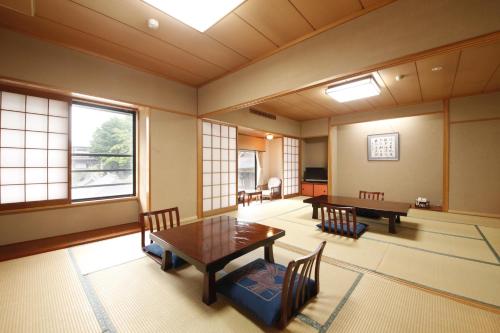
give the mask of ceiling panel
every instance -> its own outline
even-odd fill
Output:
[[[500,63],[500,42],[498,42],[493,44],[480,47],[472,47],[464,49],[461,54],[457,73],[453,89],[453,96],[457,96],[474,93],[479,93],[483,91]]]
[[[338,0],[334,1],[328,0],[317,0],[313,1],[309,0],[291,0],[291,2],[313,26],[316,29],[320,28],[350,15],[357,11],[361,10],[363,8],[358,0]]]
[[[6,9],[0,6],[0,25],[21,32],[29,33],[43,39],[47,39],[65,46],[75,44],[79,45],[78,49],[87,53],[96,54],[107,59],[168,78],[173,79],[191,85],[198,85],[206,80],[202,77],[181,69],[164,62],[157,61],[144,55],[104,40],[95,38],[85,33],[39,18],[29,17]]]
[[[327,117],[332,115],[332,112],[328,109],[322,106],[321,104],[315,103],[315,101],[294,93],[279,98],[281,101],[290,104],[288,105],[293,105],[302,110],[305,116],[317,118]]]
[[[387,87],[398,104],[406,104],[420,102],[422,101],[419,80],[416,69],[415,64],[412,62],[377,71],[384,81],[386,87]],[[403,75],[403,79],[399,81],[396,80],[396,76]]]
[[[360,0],[360,1],[365,8],[375,6],[387,1],[383,0]]]
[[[33,9],[33,5],[32,0],[0,0],[0,5],[1,7],[5,7],[27,15],[32,15]]]
[[[77,4],[63,0],[53,0],[49,1],[41,1],[37,2],[36,15],[62,24],[92,35],[131,49],[149,56],[160,61],[165,61],[185,70],[201,76],[205,78],[209,78],[223,74],[225,71],[224,69],[186,52],[170,44],[164,43],[159,40],[120,23],[108,17],[90,10]]]
[[[164,13],[152,7],[141,1],[133,0],[73,0],[73,1],[93,10],[116,20],[126,25],[134,28],[146,34],[160,39],[198,57],[203,58],[210,62],[228,70],[247,62],[249,59],[241,55],[212,38],[184,24]],[[147,19],[155,17],[159,22],[161,29],[154,30],[147,28]]]
[[[416,62],[421,88],[423,100],[428,101],[442,98],[450,96],[452,89],[459,59],[460,52],[454,52],[452,53],[439,55],[423,59]],[[432,70],[437,67],[442,67],[442,69],[437,71]]]
[[[221,42],[222,44],[230,46],[232,49],[249,58],[254,59],[265,53],[270,52],[279,48],[270,40],[235,14],[231,13],[206,31],[207,34]]]
[[[277,45],[281,46],[313,31],[311,26],[302,16],[288,0],[249,0],[244,3],[235,10],[235,13],[252,26],[258,30]]]
[[[494,73],[488,82],[484,90],[484,92],[488,92],[499,91],[500,89],[500,67],[497,67],[496,71]]]

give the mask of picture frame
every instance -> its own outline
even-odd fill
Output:
[[[367,153],[369,161],[395,161],[399,160],[399,132],[392,133],[374,134],[367,136]]]

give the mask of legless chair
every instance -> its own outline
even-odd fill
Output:
[[[274,177],[269,178],[269,179],[267,184],[257,186],[257,190],[263,191],[262,192],[262,198],[272,200],[281,198],[281,191],[282,183],[280,178]]]
[[[356,239],[366,230],[367,224],[357,223],[357,219],[356,208],[352,207],[339,207],[324,203],[320,205],[321,211],[321,224],[317,225],[322,231],[349,237]]]
[[[267,325],[276,325],[281,329],[285,328],[291,319],[306,305],[309,300],[317,295],[319,291],[319,273],[321,257],[326,241],[322,241],[314,252],[290,262],[287,267],[279,264],[267,262],[263,259],[258,259],[226,275],[217,282],[217,290],[230,299],[239,307],[252,314]],[[314,279],[310,278],[314,269]]]
[[[151,241],[146,246],[145,233],[147,228],[152,232],[153,232],[176,227],[180,226],[180,220],[178,207],[140,213],[139,216],[139,222],[141,229],[141,245],[144,252],[154,260],[161,264],[164,258],[165,252],[161,246]],[[186,263],[184,260],[172,253],[172,267],[176,268]],[[167,224],[166,214],[168,214],[168,222]],[[148,223],[145,222],[145,218],[147,218]]]
[[[361,199],[374,200],[384,200],[384,192],[375,192],[363,191],[359,191],[359,198]],[[358,208],[357,211],[357,215],[360,216],[370,218],[376,218],[376,219],[380,218],[380,215],[372,211],[366,210],[367,209]]]

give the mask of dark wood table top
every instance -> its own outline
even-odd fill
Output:
[[[219,217],[209,218],[204,220],[161,231],[155,232],[150,235],[151,239],[161,245],[167,250],[171,250],[197,267],[204,270],[209,266],[228,261],[238,257],[246,253],[272,242],[276,239],[284,236],[286,231],[256,223],[239,221],[235,218],[228,216],[221,216]]]
[[[304,203],[315,204],[327,203],[339,206],[348,206],[373,210],[384,212],[390,212],[397,213],[406,214],[411,207],[411,203],[396,202],[381,200],[376,200],[362,199],[353,197],[335,196],[322,195],[303,200]]]

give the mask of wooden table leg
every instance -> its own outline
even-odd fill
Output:
[[[215,274],[216,273],[211,271],[209,272],[205,272],[204,276],[203,293],[203,302],[208,305],[212,304],[213,303],[217,300],[216,295]]]
[[[265,259],[265,260],[270,263],[274,263],[273,248],[273,243],[272,243],[265,245],[264,249]]]
[[[260,195],[260,202],[262,205],[262,192]]]
[[[400,224],[400,216],[398,213],[396,216],[396,220],[395,220],[397,224]]]
[[[313,211],[312,218],[314,219],[318,219],[318,213],[319,205],[313,204],[312,205]]]
[[[395,234],[396,232],[396,224],[395,226],[396,220],[396,216],[395,214],[391,214],[389,217],[389,233]]]
[[[172,253],[169,251],[164,251],[164,256],[163,254],[161,268],[164,271],[166,271],[172,268]]]

